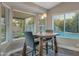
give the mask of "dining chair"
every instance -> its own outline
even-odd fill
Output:
[[[57,55],[58,50],[57,43],[56,36],[54,36],[50,38],[46,38],[47,42],[46,43],[46,52],[48,55],[48,47],[50,46],[51,49],[52,47],[52,51],[54,47],[55,56],[56,55]],[[51,34],[53,33],[53,30],[48,30],[50,29],[46,30],[46,33]],[[49,45],[48,44],[48,40],[50,40],[52,44],[53,45]]]
[[[26,46],[26,47],[30,49],[31,50],[27,52],[26,50],[26,54],[30,54],[28,53],[32,52],[32,56],[35,55],[36,55],[36,48],[39,44],[39,41],[38,40],[36,41],[32,33],[33,32],[24,32],[25,36],[26,40],[25,38]]]
[[[46,39],[46,54],[48,54],[48,47],[49,47],[48,43],[51,39],[52,47],[52,51],[53,49],[53,38],[51,37],[47,38]],[[46,32],[46,34],[52,34],[53,32],[53,30],[47,29]]]

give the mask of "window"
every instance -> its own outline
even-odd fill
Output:
[[[25,31],[30,31],[34,33],[34,17],[28,17],[30,18],[26,18],[25,23]]]
[[[39,23],[40,29],[43,33],[45,30],[45,17],[44,19],[40,19]]]
[[[20,19],[14,18],[12,22],[12,30],[13,36],[14,38],[18,38],[23,36],[24,28],[24,19]]]
[[[79,13],[77,12],[78,13],[75,12],[73,13],[66,13],[62,15],[59,15],[53,16],[54,24],[54,32],[58,32],[63,31],[61,32],[66,32],[79,33]]]
[[[0,29],[1,27],[1,35],[0,42],[4,42],[6,39],[6,31],[5,18],[5,8],[2,4],[1,9],[1,22],[0,27],[1,25]]]
[[[57,32],[64,31],[64,15],[56,15],[58,16],[53,16],[54,24],[54,31]]]
[[[41,16],[39,22],[40,31],[45,32],[45,21],[47,14],[45,13],[42,15]]]
[[[67,13],[69,14],[65,14],[65,31],[68,32],[77,33],[78,31],[78,25],[77,20],[78,22],[78,17],[77,13]]]

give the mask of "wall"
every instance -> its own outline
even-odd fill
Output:
[[[77,39],[66,38],[62,37],[64,38],[58,37],[57,39],[58,47],[60,47],[72,50],[77,51],[79,52],[79,40]],[[72,43],[73,43],[73,44],[72,45]]]

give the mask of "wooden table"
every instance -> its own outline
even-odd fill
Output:
[[[57,44],[56,36],[60,34],[57,33],[49,34],[44,33],[46,34],[41,35],[43,34],[34,34],[34,36],[36,36],[40,38],[39,49],[39,55],[42,56],[43,54],[43,38],[49,38],[53,37],[54,39],[55,49],[55,53],[59,52],[58,51]]]

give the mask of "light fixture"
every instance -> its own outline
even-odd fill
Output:
[[[14,18],[13,20],[14,24],[16,21]]]
[[[45,17],[47,17],[47,14],[45,13],[42,15]]]
[[[45,12],[41,17],[41,19],[43,19],[47,17],[47,14]]]

